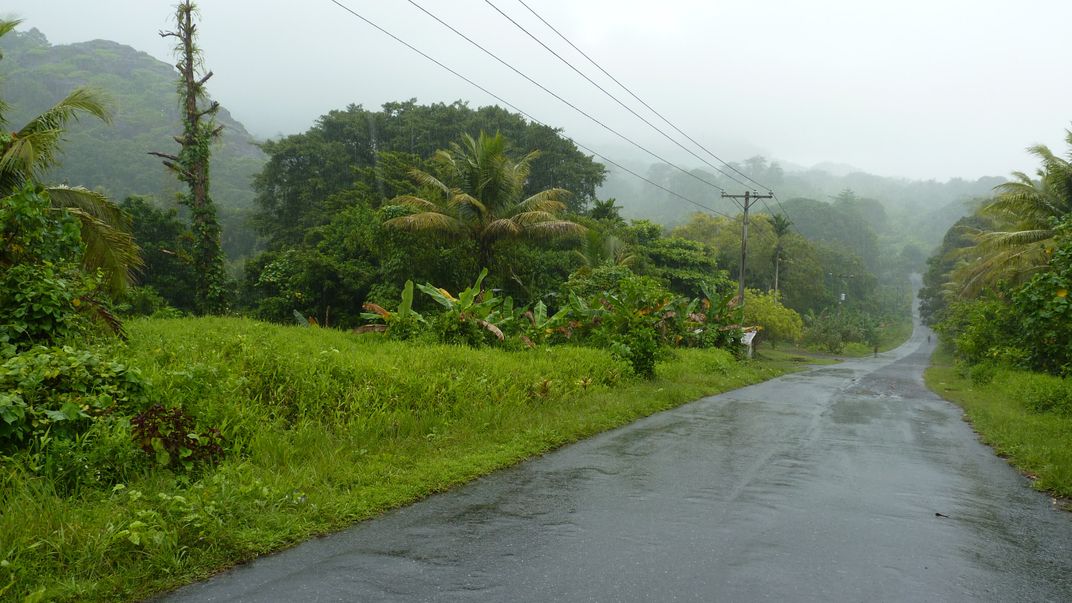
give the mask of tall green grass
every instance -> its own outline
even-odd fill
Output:
[[[182,406],[197,418],[201,428],[219,427],[229,447],[223,463],[200,474],[184,475],[157,468],[137,471],[116,488],[85,488],[65,497],[46,479],[24,467],[8,466],[0,475],[0,600],[19,600],[30,594],[43,600],[106,601],[142,598],[320,533],[332,531],[556,447],[700,397],[767,378],[789,370],[790,363],[737,363],[724,351],[684,350],[658,366],[656,381],[634,380],[627,366],[604,351],[563,346],[517,352],[395,342],[324,329],[274,326],[245,319],[140,320],[129,324],[130,342],[120,355],[150,381],[156,402]]]
[[[1069,389],[1069,382],[1048,375],[1000,368],[987,371],[986,379],[973,379],[954,366],[949,352],[937,351],[932,360],[932,365],[925,373],[926,383],[933,391],[961,406],[982,440],[1033,480],[1033,487],[1066,499],[1072,498],[1072,417],[1058,408],[1048,411],[1039,409],[1047,406],[1040,402],[1056,389]]]

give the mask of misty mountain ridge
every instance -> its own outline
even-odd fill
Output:
[[[48,179],[102,190],[119,200],[128,195],[152,195],[163,205],[172,205],[182,186],[148,151],[175,151],[173,136],[181,131],[174,66],[131,47],[107,39],[53,46],[38,29],[11,33],[0,42],[0,75],[5,99],[10,103],[9,127],[17,127],[79,86],[87,85],[104,91],[113,101],[113,123],[106,124],[87,118],[71,126],[60,162]],[[880,201],[894,218],[917,222],[923,240],[936,242],[949,224],[970,211],[967,202],[986,195],[1004,178],[957,179],[941,182],[877,176],[845,163],[823,162],[807,167],[757,156],[732,165],[775,191],[782,201],[798,197],[828,201],[847,188],[858,196]],[[246,218],[253,209],[252,180],[267,159],[243,124],[222,107],[216,118],[224,127],[222,138],[214,147],[212,162],[213,196],[220,207],[225,238],[249,236]],[[616,197],[626,217],[651,219],[669,226],[683,222],[697,208],[608,164],[607,179],[599,189],[599,198]],[[653,164],[647,157],[623,148],[609,157],[683,196],[732,215],[737,206],[713,193],[711,188],[665,164]],[[706,167],[688,170],[735,193],[742,186]],[[745,152],[751,146],[740,142],[736,151]]]
[[[152,195],[164,204],[170,203],[183,187],[158,159],[147,155],[148,151],[177,152],[178,148],[172,137],[182,132],[176,86],[178,74],[173,65],[130,47],[107,39],[53,46],[37,28],[22,32],[15,31],[0,40],[0,76],[5,100],[9,103],[8,126],[16,129],[81,85],[102,91],[110,100],[112,124],[84,117],[69,127],[59,164],[47,176],[49,180],[103,190],[118,200],[130,195]],[[220,207],[227,209],[249,208],[252,204],[251,178],[260,170],[265,158],[252,134],[222,106],[215,119],[224,127],[220,141],[214,145],[212,158],[213,196]]]

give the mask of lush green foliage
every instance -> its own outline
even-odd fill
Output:
[[[772,292],[763,293],[753,289],[747,289],[745,297],[744,321],[747,326],[761,326],[760,338],[770,341],[772,345],[779,341],[795,342],[801,339],[803,335],[803,320],[798,313],[782,305],[778,295]]]
[[[111,421],[95,425],[82,441],[71,441],[52,465],[74,488],[65,491],[28,468],[29,454],[8,459],[0,493],[0,505],[21,511],[0,515],[0,538],[7,563],[0,567],[4,596],[17,599],[40,590],[42,600],[77,601],[138,599],[256,555],[338,528],[577,439],[708,394],[769,377],[785,369],[737,363],[722,350],[682,350],[656,368],[656,382],[632,380],[630,367],[604,351],[564,345],[515,352],[393,341],[332,330],[274,326],[244,319],[134,320],[129,326],[131,341],[120,360],[138,369],[150,385],[149,402],[165,400],[194,418],[198,434],[217,425],[226,452],[219,464],[192,473],[159,466],[132,443],[130,426]]]
[[[943,312],[944,320],[935,327],[959,358],[970,364],[992,362],[1056,374],[1068,375],[1072,370],[1072,306],[1067,297],[1072,286],[1072,241],[1065,240],[1054,254],[1048,270],[1040,272],[1009,294],[952,303]]]
[[[42,187],[42,177],[57,163],[66,129],[82,115],[89,115],[108,123],[110,115],[106,102],[98,92],[79,86],[50,106],[46,104],[42,113],[32,116],[18,131],[0,134],[0,198],[33,189],[44,196],[56,210],[62,210],[79,221],[84,252],[78,255],[89,272],[102,271],[104,278],[103,283],[112,293],[121,293],[129,284],[135,270],[142,264],[139,251],[130,234],[126,216],[102,194],[79,187],[60,186]],[[0,40],[11,35],[17,21],[0,20]],[[0,132],[9,124],[8,104],[0,98]]]
[[[544,190],[560,188],[571,192],[570,210],[578,211],[595,198],[595,188],[603,179],[604,169],[553,129],[527,122],[523,117],[493,106],[473,110],[461,102],[423,106],[412,101],[385,104],[381,111],[369,111],[355,105],[324,115],[310,131],[266,143],[263,148],[269,155],[268,164],[256,180],[258,224],[273,246],[301,243],[305,230],[328,222],[333,212],[331,200],[337,194],[353,190],[374,208],[394,196],[420,193],[409,176],[410,169],[456,141],[461,133],[477,138],[481,131],[499,132],[509,142],[505,153],[522,158],[537,149],[540,155],[533,160],[522,198]]]
[[[193,236],[188,226],[181,221],[175,208],[163,210],[146,197],[128,197],[119,206],[131,217],[132,233],[142,250],[144,266],[139,282],[140,288],[148,288],[160,296],[164,304],[156,302],[146,303],[144,297],[153,295],[145,291],[131,291],[122,300],[129,305],[133,313],[147,315],[166,305],[191,313],[195,308],[194,297],[196,274],[193,264]],[[142,303],[136,303],[141,298]]]
[[[390,203],[400,205],[412,211],[384,222],[388,227],[445,237],[467,237],[476,242],[479,263],[483,267],[501,268],[492,258],[495,248],[501,241],[525,237],[542,239],[583,234],[584,227],[557,216],[567,208],[563,200],[569,196],[569,191],[559,188],[548,189],[524,196],[531,169],[531,164],[540,154],[535,150],[516,162],[506,155],[506,139],[499,133],[489,137],[482,130],[477,138],[464,134],[461,144],[452,142],[450,151],[439,150],[432,160],[436,175],[414,168],[410,174],[420,186],[435,193],[426,196],[402,195],[391,199]]]
[[[78,222],[64,211],[52,208],[46,194],[28,186],[17,193],[0,199],[0,225],[3,231],[0,250],[0,332],[0,348],[6,356],[17,351],[23,351],[35,345],[48,345],[66,340],[88,328],[87,316],[79,308],[93,297],[97,281],[82,271],[80,265],[82,250]]]
[[[66,347],[37,347],[9,358],[0,367],[0,452],[9,453],[32,445],[41,450],[48,450],[51,440],[72,439],[88,430],[95,421],[110,413],[128,412],[139,405],[145,394],[145,385],[136,372],[132,372],[124,364],[104,358],[97,352]]]

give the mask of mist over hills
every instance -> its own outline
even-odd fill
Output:
[[[946,231],[958,218],[971,212],[974,201],[989,196],[995,186],[1006,180],[1000,177],[985,177],[974,180],[952,179],[945,182],[914,180],[873,175],[839,164],[820,164],[812,168],[785,168],[778,162],[772,162],[762,157],[753,157],[741,163],[731,163],[735,168],[773,190],[782,202],[798,198],[813,199],[828,202],[848,188],[858,197],[878,201],[885,209],[894,228],[913,233],[915,239],[926,246],[937,245]],[[701,208],[637,178],[611,165],[605,183],[598,191],[600,198],[617,198],[624,217],[648,219],[668,225],[679,224]],[[718,192],[702,181],[714,183],[730,192],[742,193],[746,188],[741,184],[709,169],[687,169],[687,174],[667,164],[626,166],[657,184],[711,209],[733,215],[740,210],[732,201],[720,198]],[[781,206],[774,200],[756,206],[759,212],[781,212]],[[728,169],[724,171],[761,192],[765,190]]]
[[[172,151],[176,146],[172,138],[180,130],[175,67],[131,47],[105,40],[53,46],[39,29],[7,35],[0,44],[4,57],[0,65],[0,85],[10,106],[8,125],[14,129],[82,84],[98,88],[113,98],[114,119],[111,125],[87,118],[70,128],[61,162],[48,177],[53,180],[102,190],[118,200],[130,195],[153,195],[161,205],[172,206],[180,185],[148,151]],[[800,197],[827,201],[848,188],[858,196],[881,202],[896,225],[911,230],[923,244],[936,245],[945,231],[958,217],[969,212],[970,200],[987,195],[1003,178],[980,178],[976,180],[921,181],[872,175],[845,164],[820,163],[810,169],[755,157],[734,166],[775,190],[782,201]],[[212,160],[212,193],[220,209],[227,251],[231,258],[249,252],[254,238],[246,221],[253,209],[252,179],[262,168],[267,159],[243,124],[222,107],[217,120],[225,126],[221,140],[214,148]],[[599,198],[616,197],[627,218],[647,218],[670,226],[682,222],[699,209],[610,165],[606,179],[598,191]],[[670,166],[641,160],[635,155],[621,162],[654,182],[719,211],[735,213],[737,208],[698,179],[712,181],[733,192],[742,186],[709,169],[693,170],[694,178]]]
[[[130,195],[151,195],[163,206],[173,206],[181,185],[149,151],[178,152],[173,137],[181,131],[176,83],[178,75],[174,67],[134,48],[103,39],[66,45],[52,45],[41,31],[33,29],[25,32],[12,32],[0,41],[3,59],[0,63],[0,82],[5,100],[10,104],[7,126],[15,130],[79,86],[92,86],[110,97],[114,120],[109,124],[85,117],[68,129],[60,162],[46,179],[101,190],[118,201]],[[266,161],[253,136],[223,107],[216,118],[224,127],[220,142],[214,145],[211,170],[213,197],[219,206],[226,244],[232,254],[249,243],[235,240],[254,199],[250,181]]]

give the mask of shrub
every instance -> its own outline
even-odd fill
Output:
[[[665,344],[667,316],[664,312],[673,299],[673,295],[653,278],[632,276],[622,280],[619,284],[617,292],[607,293],[603,300],[603,305],[607,310],[596,332],[596,339],[608,347],[616,356],[629,362],[636,374],[649,379],[655,376],[655,363],[661,347]]]
[[[997,372],[997,366],[991,362],[982,362],[969,368],[968,375],[971,382],[975,385],[987,385],[993,382]]]
[[[1037,274],[1013,295],[1010,312],[1015,314],[1016,331],[1019,347],[1026,351],[1026,367],[1054,374],[1067,374],[1072,372],[1072,303],[1067,296],[1072,288],[1072,240],[1060,244],[1050,263],[1050,269]]]
[[[952,343],[957,357],[973,365],[994,357],[996,351],[1010,348],[1016,344],[1016,328],[1010,308],[1006,302],[995,299],[970,301],[950,305],[945,314],[946,318],[935,327],[944,342]]]
[[[197,431],[194,419],[180,407],[167,408],[160,404],[156,404],[131,419],[133,441],[146,453],[155,458],[159,465],[189,470],[199,463],[216,463],[223,455],[222,438],[218,428],[209,428],[202,432]]]
[[[757,325],[762,327],[761,336],[769,340],[772,345],[779,340],[798,341],[803,335],[803,320],[797,312],[782,305],[777,292],[763,293],[753,289],[747,289],[745,298],[744,320],[747,325]]]
[[[0,450],[16,450],[47,435],[50,440],[71,439],[88,430],[95,420],[118,409],[135,408],[145,399],[146,387],[139,374],[120,363],[102,358],[97,352],[66,347],[38,347],[10,358],[0,366]]]
[[[380,320],[384,324],[370,324],[359,328],[357,332],[378,331],[385,332],[390,339],[401,340],[414,339],[422,333],[426,324],[423,316],[412,309],[414,294],[414,288],[412,280],[407,280],[401,294],[401,299],[396,310],[391,311],[378,304],[371,302],[364,303],[363,308],[368,311],[360,315],[367,320]]]
[[[1065,415],[1072,415],[1072,385],[1065,379],[1041,375],[1033,375],[1026,385],[1023,392],[1025,404],[1032,410],[1036,412],[1050,412]]]
[[[39,345],[51,345],[59,343],[83,330],[88,324],[79,309],[96,288],[96,279],[81,270],[82,245],[77,221],[65,212],[53,211],[47,198],[28,187],[17,193],[0,199],[0,325],[0,341],[7,355]]]
[[[508,298],[504,300],[494,296],[482,289],[482,283],[488,273],[486,268],[481,271],[473,285],[461,291],[456,298],[444,289],[438,288],[430,284],[418,285],[419,289],[443,307],[445,311],[433,319],[433,331],[441,343],[465,345],[477,347],[495,340],[503,341],[505,336],[497,324],[507,317],[512,317],[512,301]]]

